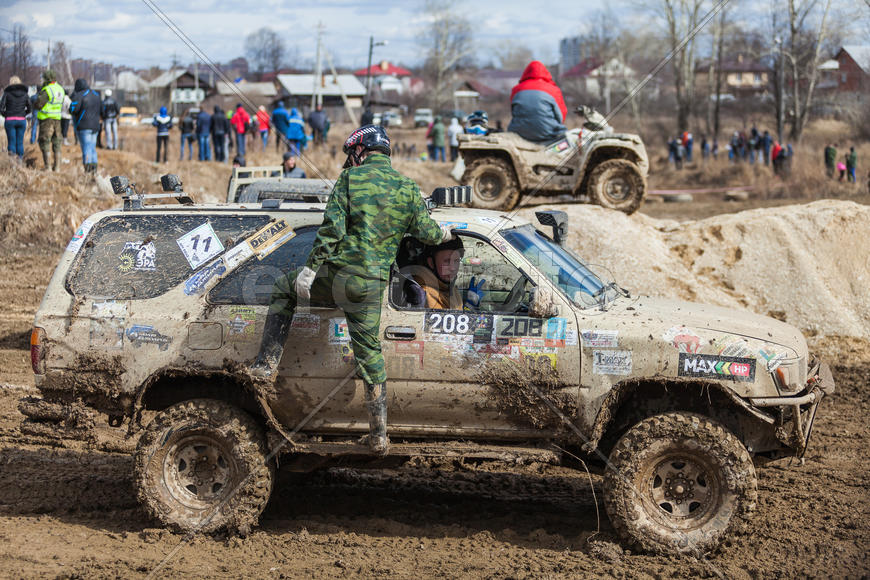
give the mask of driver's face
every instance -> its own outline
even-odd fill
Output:
[[[434,257],[434,268],[440,278],[444,281],[451,283],[456,279],[461,263],[461,255],[459,250],[441,250],[436,253]]]

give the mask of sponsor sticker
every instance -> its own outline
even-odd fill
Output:
[[[287,241],[295,237],[296,233],[288,226],[285,219],[280,219],[267,225],[248,238],[247,243],[252,252],[261,260],[270,254]]]
[[[628,350],[592,350],[593,364],[593,373],[603,375],[629,375],[632,371],[632,351]]]
[[[144,344],[153,344],[157,345],[161,351],[167,350],[169,345],[172,341],[171,337],[161,334],[150,325],[134,325],[126,330],[126,336],[130,343],[136,347],[140,347]]]
[[[253,255],[253,251],[247,243],[241,243],[229,249],[224,255],[223,261],[228,272],[233,270],[246,260]]]
[[[459,222],[447,221],[445,222],[439,222],[439,225],[446,226],[450,229],[467,229],[468,226],[467,222]]]
[[[84,241],[94,224],[89,220],[85,220],[75,232],[67,246],[65,251],[75,254],[79,251]]]
[[[566,329],[565,346],[578,346],[578,334],[576,329]]]
[[[153,241],[145,242],[126,242],[122,251],[119,256],[119,261],[118,270],[123,273],[134,271],[156,271],[156,249]]]
[[[424,366],[424,341],[403,341],[395,343],[395,352],[398,357],[406,357],[414,361],[417,368],[422,369]]]
[[[193,271],[225,250],[222,243],[219,239],[210,223],[206,222],[177,239],[177,243]]]
[[[662,339],[673,344],[673,345],[680,353],[696,353],[700,351],[702,343],[702,339],[692,330],[684,326],[674,326],[669,329],[662,335]]]
[[[767,362],[767,369],[771,372],[777,369],[787,357],[786,352],[778,352],[769,345],[766,345],[758,351],[758,356]]]
[[[320,317],[315,314],[298,312],[294,314],[290,327],[291,332],[295,334],[314,335],[319,334],[320,326]]]
[[[680,353],[679,358],[678,376],[709,378],[745,382],[755,382],[755,359],[750,358],[721,356],[687,353]]]
[[[546,346],[551,347],[564,347],[566,338],[567,328],[567,318],[551,318],[547,320],[546,341]]]
[[[535,318],[504,316],[498,316],[496,319],[496,336],[500,338],[503,337],[520,337],[525,336],[544,338],[544,320]]]
[[[725,336],[718,339],[714,342],[714,347],[719,355],[723,356],[732,357],[755,358],[755,351],[749,346],[749,341],[741,337],[729,336]]]
[[[254,308],[249,306],[233,306],[229,308],[228,333],[228,340],[240,340],[249,339],[255,335],[256,312]]]
[[[476,219],[481,223],[487,225],[498,226],[502,221],[497,218],[489,216],[478,216]]]
[[[330,324],[329,333],[329,344],[342,344],[350,342],[350,338],[347,323],[345,318],[331,318],[329,324]]]
[[[353,364],[355,361],[355,357],[352,348],[350,344],[345,343],[340,345],[340,356],[343,364]]]
[[[618,330],[581,329],[581,336],[583,347],[600,348],[618,348]]]
[[[217,260],[206,267],[196,272],[185,282],[184,291],[185,295],[196,295],[202,293],[204,289],[210,280],[225,273],[227,269],[221,260]]]

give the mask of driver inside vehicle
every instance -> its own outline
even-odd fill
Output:
[[[471,278],[463,301],[463,293],[455,286],[465,252],[462,240],[457,237],[452,240],[435,246],[427,246],[423,252],[421,268],[415,272],[413,279],[425,291],[425,305],[427,309],[478,310],[480,305],[480,300],[484,293],[482,289],[486,281]]]

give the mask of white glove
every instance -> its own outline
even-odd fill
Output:
[[[441,243],[444,243],[453,240],[455,236],[452,232],[449,226],[445,224],[440,225],[442,233],[442,239]]]
[[[310,299],[310,289],[317,273],[308,267],[303,267],[303,268],[298,275],[295,281],[295,291],[297,295],[297,299],[302,299],[306,300]]]

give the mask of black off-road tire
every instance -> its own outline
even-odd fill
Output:
[[[674,412],[650,417],[635,425],[620,438],[610,455],[610,465],[604,477],[604,497],[606,510],[617,533],[630,544],[645,551],[668,554],[681,553],[699,556],[716,548],[727,535],[741,529],[757,504],[757,477],[751,457],[741,442],[718,422],[698,414]]]
[[[487,157],[473,161],[466,169],[461,180],[463,184],[472,186],[474,191],[472,207],[494,210],[511,210],[516,206],[520,198],[521,193],[515,171],[509,163],[502,159],[491,157]]]
[[[624,159],[610,159],[597,165],[592,169],[588,179],[587,190],[590,199],[593,203],[609,209],[618,210],[630,215],[639,209],[646,196],[646,181],[639,168],[634,162]]]
[[[209,399],[195,399],[179,403],[160,412],[148,426],[140,438],[134,458],[134,480],[139,500],[150,514],[175,531],[212,533],[224,528],[245,533],[256,524],[270,497],[275,476],[274,462],[268,461],[265,437],[261,428],[249,414],[225,402]]]

